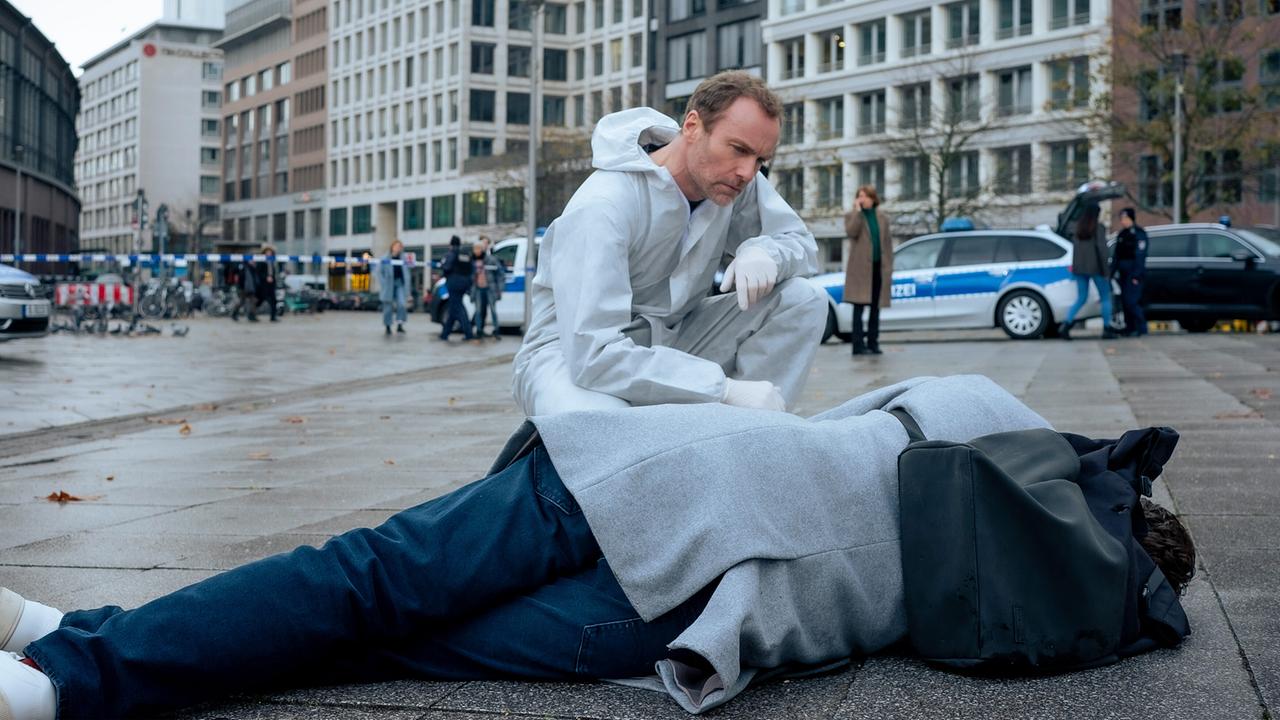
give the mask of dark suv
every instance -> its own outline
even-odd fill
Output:
[[[1149,238],[1146,285],[1142,296],[1148,319],[1174,319],[1189,332],[1203,332],[1213,327],[1219,319],[1280,320],[1280,245],[1257,231],[1208,223],[1157,226],[1146,228]]]

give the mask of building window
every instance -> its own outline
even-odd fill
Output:
[[[928,199],[930,192],[930,168],[928,156],[920,156],[903,157],[898,161],[901,187],[900,195],[902,200],[915,200]]]
[[[531,72],[530,68],[531,64],[531,48],[527,46],[510,45],[508,48],[508,54],[507,71],[509,76],[514,77],[529,77]]]
[[[1090,11],[1090,0],[1051,0],[1051,14],[1050,29],[1061,29],[1073,25],[1081,25],[1089,23]]]
[[[875,21],[859,25],[859,48],[858,65],[867,65],[885,62],[886,28],[886,22],[883,18]]]
[[[543,61],[543,79],[550,81],[568,81],[567,66],[567,50],[561,49],[545,49]]]
[[[931,84],[926,82],[901,87],[899,91],[900,109],[900,128],[905,129],[923,128],[930,126],[932,117],[931,100]]]
[[[200,149],[200,156],[201,164],[210,165],[217,165],[219,160],[218,148],[210,148],[206,147]],[[132,163],[130,162],[125,165],[132,165]]]
[[[1232,57],[1206,58],[1199,63],[1199,70],[1202,76],[1208,78],[1211,83],[1211,92],[1208,98],[1214,112],[1219,114],[1241,111],[1244,101],[1243,79],[1245,70],[1243,61]]]
[[[604,27],[606,21],[604,7],[604,0],[594,0],[593,5],[593,29],[600,29]]]
[[[530,97],[529,93],[519,92],[507,92],[506,122],[510,124],[528,125],[530,121]]]
[[[471,72],[474,74],[483,74],[490,75],[494,73],[494,57],[495,45],[491,43],[477,42],[471,42]]]
[[[525,189],[520,187],[513,188],[499,188],[496,192],[496,223],[518,223],[524,221],[524,201]]]
[[[432,199],[432,228],[454,227],[455,223],[455,217],[456,200],[454,194],[435,196]]]
[[[1142,0],[1140,14],[1141,23],[1147,27],[1164,30],[1176,30],[1181,28],[1183,0]]]
[[[1086,139],[1049,144],[1050,156],[1050,170],[1047,188],[1052,191],[1071,190],[1089,180],[1089,143]]]
[[[948,29],[947,48],[976,45],[980,42],[980,0],[965,0],[946,6],[948,21]]]
[[[671,0],[668,9],[668,20],[672,22],[682,20],[705,12],[705,0]]]
[[[1031,169],[1031,147],[1026,145],[1003,148],[995,150],[996,168],[995,189],[998,194],[1026,194],[1032,192]]]
[[[792,38],[781,43],[783,55],[783,59],[780,78],[784,80],[802,77],[804,73],[804,38]]]
[[[1266,107],[1271,108],[1280,107],[1280,50],[1268,50],[1263,53],[1259,63],[1259,81]],[[1280,0],[1277,0],[1277,5],[1280,5]]]
[[[352,207],[352,230],[353,234],[366,234],[372,232],[371,213],[371,205],[361,205]]]
[[[331,208],[329,212],[329,235],[334,236],[345,236],[347,233],[347,208]]]
[[[412,199],[403,201],[403,230],[419,230],[425,228],[425,199]]]
[[[204,62],[202,65],[202,78],[208,80],[214,80],[221,79],[222,75],[222,67],[218,63],[208,62]]]
[[[1150,208],[1169,207],[1172,203],[1172,187],[1171,174],[1160,156],[1152,155],[1144,155],[1139,158],[1139,178],[1138,197],[1141,204]]]
[[[1209,206],[1219,204],[1233,204],[1241,202],[1243,197],[1243,173],[1239,151],[1231,149],[1214,152],[1205,152],[1201,154],[1201,180],[1199,188],[1199,201],[1202,206]]]
[[[931,12],[927,10],[902,16],[903,38],[901,56],[905,58],[929,54],[931,50]]]
[[[878,194],[883,198],[885,190],[884,188],[885,164],[883,160],[860,162],[855,165],[856,180],[859,187],[870,185],[876,189]]]
[[[464,211],[463,224],[467,226],[482,225],[488,223],[488,193],[485,189],[476,191],[463,193],[463,201]]]
[[[221,91],[203,91],[202,96],[202,105],[206,108],[216,108],[221,106]]]
[[[551,95],[543,95],[543,110],[542,125],[552,127],[563,127],[566,123],[566,101],[564,97]]]
[[[966,121],[979,121],[981,109],[979,87],[979,79],[976,74],[948,80],[948,118],[950,122],[955,123]]]
[[[495,91],[471,89],[470,94],[469,120],[477,122],[494,122],[495,114]]]
[[[200,176],[200,191],[202,195],[215,195],[219,192],[220,180],[219,176]]]
[[[1197,0],[1197,19],[1203,24],[1215,24],[1221,22],[1234,22],[1242,18],[1243,10],[1241,0]],[[1266,3],[1262,3],[1264,8]]]
[[[879,134],[885,132],[885,98],[886,94],[884,90],[858,94],[859,115],[858,120],[858,135],[864,135]]]
[[[844,122],[843,112],[845,99],[841,96],[817,100],[818,117],[817,140],[825,140],[842,137]]]
[[[1050,80],[1050,108],[1061,110],[1087,106],[1090,95],[1089,69],[1088,58],[1082,57],[1068,60],[1055,61],[1049,64]]]
[[[817,184],[817,207],[822,208],[841,208],[843,200],[842,177],[842,167],[838,165],[828,165],[815,168],[815,173]]]
[[[567,5],[556,3],[548,3],[544,5],[544,31],[549,34],[564,35],[567,31]]]
[[[468,143],[468,157],[488,157],[493,155],[493,138],[471,137]]]
[[[508,28],[513,30],[530,31],[532,28],[533,4],[522,0],[510,0],[508,7]]]
[[[635,33],[630,36],[631,67],[635,68],[639,68],[643,65],[644,43],[642,33]],[[757,32],[757,46],[759,43],[758,21],[756,22]],[[643,3],[638,1],[633,4],[638,7]],[[756,56],[758,59],[758,51]]]
[[[802,102],[788,104],[784,106],[781,133],[780,144],[785,145],[801,144],[804,140],[804,106]]]
[[[495,22],[495,0],[472,0],[472,26],[493,27]]]
[[[979,190],[979,154],[976,150],[952,154],[947,169],[947,196],[954,198],[975,196]]]
[[[697,32],[691,34],[669,39],[668,46],[667,81],[674,82],[706,76],[706,59],[705,32]]]
[[[772,181],[780,196],[794,209],[804,209],[804,168],[795,168],[784,170],[778,170],[773,173]]]
[[[997,77],[998,95],[997,114],[1004,117],[1016,115],[1030,114],[1032,110],[1032,77],[1030,65],[998,72]]]
[[[997,39],[1004,39],[1032,34],[1032,0],[999,0],[998,13]]]

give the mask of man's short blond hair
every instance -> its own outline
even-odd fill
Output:
[[[696,111],[704,127],[709,132],[720,117],[738,98],[747,97],[754,99],[769,118],[776,119],[781,117],[783,106],[781,100],[761,79],[741,70],[731,70],[718,73],[701,82],[690,97],[686,109],[686,117],[689,112]]]

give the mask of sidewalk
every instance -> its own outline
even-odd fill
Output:
[[[320,318],[290,318],[277,325],[200,327],[186,339],[50,338],[30,346],[0,345],[0,431],[0,583],[59,606],[134,605],[229,567],[370,523],[477,478],[520,418],[509,396],[509,361],[518,337],[476,346],[429,341],[430,328],[412,316],[409,339],[385,343],[376,315],[328,313]],[[916,375],[980,372],[990,376],[1064,430],[1102,436],[1146,424],[1170,424],[1183,432],[1182,443],[1157,490],[1157,500],[1175,505],[1189,523],[1200,545],[1202,568],[1184,601],[1194,630],[1186,645],[1096,670],[1043,678],[994,680],[967,678],[931,669],[913,658],[885,653],[831,675],[755,688],[709,716],[731,718],[1260,718],[1275,711],[1280,685],[1280,627],[1275,597],[1280,589],[1280,463],[1280,406],[1280,343],[1271,337],[1159,335],[1136,341],[1014,342],[978,335],[959,340],[886,335],[886,355],[852,360],[847,345],[824,345],[797,412],[809,415],[868,389]],[[460,720],[500,715],[611,719],[688,717],[665,696],[602,684],[396,682],[382,685],[307,690],[244,700],[183,714],[190,718],[332,717]],[[109,423],[29,436],[11,434],[44,425],[187,405],[191,410],[130,423]],[[140,384],[133,347],[148,347],[145,370],[159,379],[154,389]],[[59,489],[87,499],[62,505],[39,499]],[[17,373],[29,371],[36,380],[19,383]]]

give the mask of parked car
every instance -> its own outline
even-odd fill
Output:
[[[1149,227],[1146,283],[1142,294],[1147,319],[1173,319],[1190,332],[1206,332],[1221,319],[1280,320],[1280,243],[1268,237],[1269,229],[1234,228],[1216,224],[1178,224]]]
[[[0,264],[0,341],[22,338],[39,337],[48,334],[52,304],[45,286],[34,276],[17,268]]]
[[[1045,226],[1031,230],[977,230],[928,234],[908,241],[894,249],[890,307],[880,310],[881,330],[946,329],[999,327],[1013,339],[1029,339],[1056,334],[1056,325],[1076,299],[1076,284],[1070,273],[1073,246],[1068,239],[1087,202],[1117,198],[1124,194],[1124,187],[1116,183],[1090,183],[1082,187],[1059,217],[1056,229]],[[823,343],[833,335],[849,340],[852,330],[852,306],[842,302],[845,272],[834,272],[810,279],[829,296],[829,315]],[[1089,300],[1077,316],[1077,321],[1100,315],[1100,308],[1096,291],[1091,289]]]
[[[524,325],[525,287],[526,239],[522,236],[503,239],[493,246],[493,254],[506,268],[505,281],[501,299],[496,303],[500,328],[518,328]],[[430,316],[434,322],[442,324],[447,310],[448,290],[443,277],[434,282],[428,307]],[[470,317],[475,313],[469,297],[465,297],[464,304]],[[536,237],[540,247],[542,238],[540,229]]]

